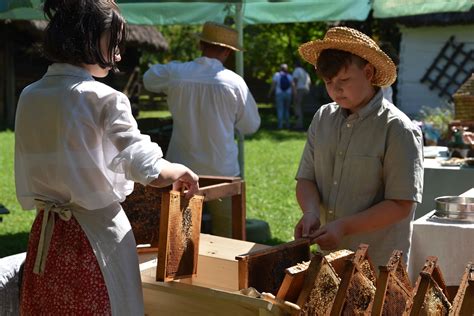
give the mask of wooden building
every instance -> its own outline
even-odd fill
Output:
[[[443,13],[412,16],[393,19],[393,22],[399,25],[401,34],[400,53],[400,59],[397,88],[398,92],[396,105],[411,117],[417,117],[422,107],[444,107],[451,99],[453,94],[471,74],[474,69],[474,10],[464,13]]]
[[[15,21],[1,20],[0,25],[0,60],[0,128],[13,128],[17,101],[20,93],[27,85],[41,78],[46,71],[50,62],[44,58],[41,52],[41,43],[47,21],[29,21],[19,20]],[[128,31],[126,47],[119,65],[120,73],[112,74],[102,80],[116,89],[122,91],[124,90],[139,63],[140,57],[143,51],[155,51],[168,49],[168,43],[159,31],[153,26],[128,25]]]

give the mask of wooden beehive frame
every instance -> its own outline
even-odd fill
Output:
[[[470,316],[474,315],[474,265],[471,261],[467,266],[456,295],[453,301],[452,307],[449,313],[450,316]]]
[[[380,272],[378,278],[372,311],[372,315],[398,315],[404,312],[407,304],[412,298],[412,293],[413,289],[409,280],[405,265],[402,259],[402,252],[396,249],[392,254],[386,266],[379,267]]]
[[[360,244],[352,259],[347,261],[343,274],[341,278],[341,282],[332,306],[331,315],[340,315],[348,309],[350,314],[369,314],[371,310],[375,294],[376,275],[372,264],[368,255],[368,245],[364,244]],[[365,306],[364,310],[358,310],[354,305],[356,299],[360,299]]]
[[[149,244],[149,247],[142,247],[138,248],[138,252],[142,253],[151,252],[158,252],[158,246],[160,219],[160,215],[162,195],[171,190],[171,186],[164,188],[157,188],[136,183],[134,192],[122,204],[125,212],[130,220],[134,234],[140,237],[139,243]],[[245,240],[246,236],[245,232],[246,204],[245,182],[240,177],[200,176],[199,183],[200,189],[197,194],[204,197],[204,202],[215,200],[226,197],[231,197],[232,201],[232,239]]]
[[[339,274],[343,274],[345,263],[355,254],[351,251],[345,250],[341,250],[323,257],[319,252],[312,259],[307,271],[302,288],[298,297],[296,303],[301,309],[301,315],[326,315],[330,312],[340,284],[340,279]]]
[[[289,267],[310,259],[310,244],[308,239],[299,239],[294,241],[275,246],[269,248],[251,252],[237,256],[235,259],[238,260],[239,282],[239,289],[244,289],[252,286],[261,292],[266,292],[276,294],[284,278],[285,273],[285,269]]]
[[[296,303],[297,300],[303,288],[303,282],[308,287],[313,287],[314,282],[309,281],[308,272],[308,268],[310,265],[311,261],[299,263],[285,270],[285,276],[277,294],[277,298]],[[347,250],[338,250],[340,251],[333,252],[325,256],[322,260],[330,265],[335,271],[337,277],[342,273],[346,260],[353,256],[354,252]],[[315,256],[323,256],[319,253],[316,253]],[[314,256],[312,261],[316,260]]]
[[[442,273],[437,264],[438,257],[433,256],[429,256],[426,261],[424,266],[418,278],[413,291],[413,298],[412,302],[408,302],[405,311],[403,315],[413,315],[411,316],[419,315],[424,308],[426,299],[433,293],[438,297],[445,308],[449,311],[450,307],[448,292],[444,280]]]
[[[162,195],[162,199],[158,255],[158,264],[156,277],[157,281],[170,281],[175,279],[191,277],[197,273],[197,261],[199,250],[199,243],[201,220],[203,197],[195,195],[191,199],[187,200],[181,192],[175,191],[171,191]]]

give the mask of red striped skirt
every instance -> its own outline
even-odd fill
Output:
[[[34,265],[40,236],[43,211],[41,211],[34,221],[29,238],[26,261],[24,267],[21,295],[21,304],[20,309],[21,315],[53,314],[58,315],[70,314],[79,315],[111,315],[110,303],[104,279],[91,246],[85,234],[74,216],[68,221],[61,220],[57,214],[51,212],[50,216],[56,216],[54,228],[47,256],[44,273],[40,275],[33,273]]]

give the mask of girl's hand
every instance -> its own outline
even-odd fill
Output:
[[[189,199],[195,194],[199,191],[199,178],[194,172],[187,168],[186,167],[187,171],[184,175],[181,176],[178,180],[173,183],[173,190],[182,191],[188,190],[185,192],[185,196],[188,200]]]

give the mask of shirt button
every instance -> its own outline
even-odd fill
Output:
[[[352,126],[349,122],[346,126],[349,128]]]
[[[334,185],[337,185],[337,181],[334,181]]]
[[[344,153],[341,151],[339,151],[339,155],[342,155]]]
[[[334,212],[331,210],[329,210],[328,213],[332,215]]]

